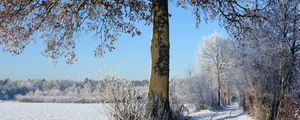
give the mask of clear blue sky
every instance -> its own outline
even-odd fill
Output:
[[[65,64],[65,59],[61,58],[55,66],[51,63],[51,59],[45,57],[41,54],[44,46],[43,41],[36,39],[37,43],[29,45],[21,55],[13,56],[8,53],[0,52],[0,79],[10,78],[15,80],[26,79],[37,79],[44,78],[54,80],[58,79],[83,80],[87,77],[94,79],[101,79],[103,75],[115,73],[122,77],[132,80],[143,80],[149,78],[150,66],[150,52],[151,26],[138,25],[143,35],[133,38],[128,35],[122,35],[116,45],[116,49],[111,53],[105,54],[103,58],[99,59],[94,56],[94,51],[98,43],[98,38],[85,32],[81,33],[77,40],[76,53],[77,51],[77,61],[72,65]],[[191,10],[185,10],[181,8],[177,8],[173,0],[169,6],[169,11],[172,15],[170,19],[170,43],[171,47],[170,52],[170,77],[174,76],[178,78],[184,77],[187,69],[192,67],[195,65],[197,57],[197,48],[202,38],[216,31],[220,32],[224,34],[225,29],[218,25],[218,21],[206,23],[203,19],[198,29],[195,26],[195,20],[191,13]]]

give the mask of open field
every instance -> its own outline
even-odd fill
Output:
[[[1,120],[103,120],[107,119],[107,115],[105,114],[104,105],[98,104],[84,104],[62,103],[30,103],[10,102],[0,102],[0,112]]]

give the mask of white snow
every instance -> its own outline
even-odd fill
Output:
[[[190,115],[191,119],[194,120],[254,120],[254,119],[248,116],[243,110],[239,108],[237,103],[232,104],[234,105],[229,106],[223,110],[216,111],[204,110],[196,112],[192,112]]]
[[[107,119],[107,115],[105,113],[105,105],[101,104],[86,104],[64,103],[30,103],[10,102],[0,102],[0,119],[3,120],[105,120]]]
[[[9,102],[0,102],[0,119],[3,120],[106,120],[108,117],[107,112],[104,104],[86,104],[64,103],[31,103]],[[254,120],[245,114],[242,109],[239,109],[238,104],[234,104],[230,106],[223,110],[216,111],[204,110],[196,112],[189,113],[192,120]],[[189,108],[193,108],[192,106]]]

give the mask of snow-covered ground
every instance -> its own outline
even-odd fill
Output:
[[[204,110],[198,112],[194,112],[190,113],[190,116],[192,120],[254,120],[254,119],[246,115],[244,111],[243,110],[239,108],[237,103],[236,103],[231,106],[229,106],[223,110],[216,111]]]
[[[84,104],[62,103],[30,103],[10,102],[0,102],[0,120],[106,120],[107,116],[105,113],[104,105],[102,104]]]
[[[62,103],[31,103],[9,102],[0,102],[0,120],[105,120],[109,117],[104,113],[108,113],[105,109],[105,104],[84,104]],[[244,114],[243,110],[239,109],[237,104],[233,104],[235,105],[230,106],[223,110],[217,111],[201,110],[203,111],[189,113],[192,120],[255,120]]]

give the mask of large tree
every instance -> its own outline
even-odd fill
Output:
[[[95,51],[95,56],[101,56],[107,51],[112,51],[114,48],[114,44],[118,37],[122,33],[127,33],[133,36],[142,34],[135,26],[138,21],[141,21],[148,25],[153,22],[153,37],[151,41],[151,57],[152,61],[151,66],[151,72],[148,98],[149,98],[147,109],[149,117],[160,117],[160,112],[165,112],[166,116],[163,117],[169,117],[170,110],[169,105],[169,24],[168,19],[169,15],[168,10],[168,0],[154,0],[152,1],[144,0],[67,0],[63,1],[59,0],[5,0],[0,2],[0,44],[4,51],[14,54],[19,54],[25,49],[27,45],[31,44],[38,39],[43,39],[45,42],[45,48],[44,55],[51,58],[55,61],[60,57],[64,57],[67,58],[67,63],[72,64],[76,59],[76,53],[73,51],[76,46],[76,35],[83,31],[92,32],[100,36],[100,41],[98,46]]]
[[[76,59],[76,53],[74,52],[76,35],[85,30],[100,35],[99,40],[99,44],[95,51],[95,55],[102,56],[106,51],[110,51],[114,49],[114,44],[118,37],[122,33],[127,33],[133,36],[142,34],[135,26],[137,21],[142,21],[147,25],[153,22],[153,37],[151,41],[151,73],[150,77],[148,110],[151,116],[157,117],[160,110],[169,113],[169,91],[169,45],[168,0],[78,0],[2,0],[0,3],[0,45],[3,50],[15,54],[19,54],[25,49],[27,45],[32,44],[38,38],[42,38],[45,42],[45,46],[44,55],[56,60],[60,57],[66,57],[68,63],[73,63]],[[240,18],[249,17],[257,17],[254,13],[263,8],[256,6],[262,6],[269,1],[249,1],[251,7],[245,2],[238,2],[234,0],[178,0],[178,5],[184,7],[191,7],[198,23],[203,12],[207,19],[214,18],[218,15],[222,15],[224,19],[232,21],[233,25],[238,25]]]

